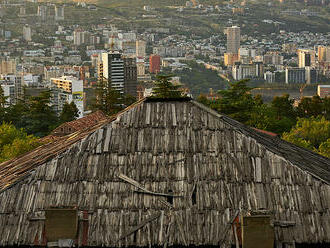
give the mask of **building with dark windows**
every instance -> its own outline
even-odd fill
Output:
[[[124,93],[124,61],[122,57],[122,54],[118,52],[112,52],[110,53],[102,53],[102,61],[103,75],[103,79],[108,81],[109,82],[111,87],[121,92],[122,93]]]
[[[108,81],[111,87],[121,92],[122,93],[129,94],[133,96],[137,96],[137,71],[136,58],[130,58],[124,57],[121,53],[117,52],[112,52],[108,53],[102,53],[101,61],[99,62],[98,71],[99,80],[103,79]]]
[[[137,97],[137,87],[138,83],[137,76],[137,69],[136,58],[124,58],[124,92],[127,94]]]
[[[293,67],[289,67],[287,68],[286,69],[286,75],[285,73],[286,79],[286,84],[302,84],[306,83],[306,75],[305,68]]]

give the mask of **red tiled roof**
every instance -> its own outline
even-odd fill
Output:
[[[77,131],[80,130],[86,129],[87,127],[91,127],[97,124],[101,121],[107,119],[106,115],[101,111],[97,111],[95,112],[90,114],[84,117],[79,119],[64,123],[58,127],[54,130],[53,130],[51,134],[57,136],[63,136],[63,129],[69,130],[69,134]],[[67,132],[65,135],[68,134]]]
[[[271,132],[259,129],[255,128],[251,128],[261,133],[263,133],[273,137],[275,137],[280,136],[278,134]]]

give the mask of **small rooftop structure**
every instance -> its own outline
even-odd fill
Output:
[[[71,134],[80,130],[83,130],[89,127],[91,127],[95,125],[101,121],[107,119],[106,115],[101,111],[96,111],[86,116],[73,121],[64,123],[52,131],[51,135],[54,136],[64,136],[70,134]]]

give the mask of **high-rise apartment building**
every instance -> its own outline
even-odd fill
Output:
[[[145,75],[145,69],[146,71],[144,59],[137,58],[137,63],[136,61],[137,69],[137,73],[138,77],[144,77]]]
[[[84,95],[83,84],[83,80],[77,80],[79,79],[73,77],[63,76],[64,77],[56,78],[51,78],[50,80],[53,86],[63,91],[67,97],[66,101],[70,103],[74,102],[77,107],[79,111],[79,118],[83,117],[84,109]],[[58,107],[59,113],[63,108],[59,107],[59,109]]]
[[[55,5],[55,20],[60,21],[60,20],[64,20],[65,19],[64,16],[64,6]]]
[[[84,31],[81,29],[76,29],[75,31],[74,29],[73,35],[74,41],[74,45],[79,46],[85,43],[85,31]]]
[[[3,95],[6,99],[5,100],[5,104],[4,102],[5,107],[9,107],[11,105],[15,104],[15,86],[12,84],[6,84],[1,81],[3,80],[0,80],[0,87],[1,87],[3,91]]]
[[[304,49],[299,49],[297,50],[298,58],[298,65],[301,69],[302,68],[309,66],[315,66],[315,52],[314,50]]]
[[[31,27],[29,25],[25,25],[23,28],[23,38],[24,40],[30,42],[28,41],[32,41]]]
[[[145,57],[146,55],[146,42],[142,40],[137,40],[136,43],[136,57]]]
[[[26,15],[26,10],[25,6],[21,6],[20,9],[20,15],[22,16]]]
[[[268,83],[274,83],[275,81],[275,77],[276,79],[275,74],[275,72],[268,71],[264,73],[264,80]]]
[[[102,53],[101,60],[99,63],[98,72],[99,80],[104,80],[108,81],[109,85],[108,86],[113,88],[117,90],[121,93],[124,93],[136,96],[137,88],[137,69],[136,62],[135,58],[125,58],[121,53],[117,52],[112,52],[108,53]]]
[[[43,5],[39,5],[38,7],[38,11],[37,13],[41,20],[42,21],[46,21],[47,19],[47,6]]]
[[[248,64],[243,64],[239,62],[235,62],[232,68],[232,75],[235,80],[239,80],[249,78],[253,78],[258,77],[260,78],[264,76],[264,67],[262,62],[256,62]]]
[[[278,52],[270,52],[266,53],[263,57],[263,60],[264,64],[271,65],[283,65],[284,58],[283,56],[278,54]]]
[[[2,75],[0,79],[0,84],[4,91],[5,96],[11,97],[10,98],[7,103],[10,104],[15,104],[19,101],[18,100],[22,99],[23,95],[22,83],[23,79],[21,76],[13,75]]]
[[[321,62],[330,62],[330,46],[326,47],[327,46],[318,46],[318,61]]]
[[[239,56],[238,54],[226,53],[224,55],[224,65],[226,66],[230,66],[235,65],[233,64],[239,60]]]
[[[17,64],[15,59],[5,59],[1,61],[0,66],[0,74],[4,75],[9,74],[16,74],[16,66]]]
[[[159,55],[156,55],[154,54],[149,57],[149,64],[150,62],[149,69],[150,73],[159,73],[160,71],[161,59]]]
[[[306,67],[305,70],[305,79],[307,84],[313,84],[317,83],[318,75],[317,70],[315,68],[311,67]]]
[[[286,84],[302,84],[306,83],[306,75],[305,68],[292,67],[288,67],[287,69],[286,67],[286,75],[285,73],[286,79]]]
[[[227,39],[227,53],[229,53],[238,54],[238,53],[240,46],[240,27],[236,26],[231,26],[233,27],[229,27],[226,29]]]
[[[109,53],[102,53],[102,71],[103,79],[101,80],[107,80],[109,83],[109,87],[111,87],[117,90],[122,93],[124,93],[124,62],[122,56],[122,54],[118,52],[113,52]],[[100,75],[98,76],[101,76],[101,72]]]
[[[125,93],[136,97],[137,95],[137,68],[136,59],[134,58],[124,58],[124,91]]]

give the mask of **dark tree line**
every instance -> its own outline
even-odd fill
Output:
[[[226,90],[221,90],[218,92],[219,98],[216,100],[210,100],[204,95],[198,96],[198,101],[212,108],[219,112],[229,116],[236,120],[249,126],[268,131],[281,135],[285,140],[315,151],[330,157],[330,97],[321,99],[318,95],[311,98],[305,97],[301,99],[297,106],[294,106],[294,102],[288,94],[274,97],[270,104],[264,104],[260,95],[254,96],[249,92],[253,89],[247,86],[247,80],[243,80],[235,83],[230,83],[230,87]],[[315,136],[319,138],[315,142]]]
[[[55,128],[61,124],[65,122],[75,120],[78,116],[78,109],[74,103],[65,103],[63,109],[62,113],[58,116],[54,110],[51,105],[51,94],[49,91],[43,92],[39,95],[23,99],[18,99],[16,104],[5,106],[6,99],[3,95],[3,91],[0,91],[0,123],[10,123],[18,129],[22,128],[26,131],[28,135],[33,135],[37,137],[42,137],[47,135]]]

